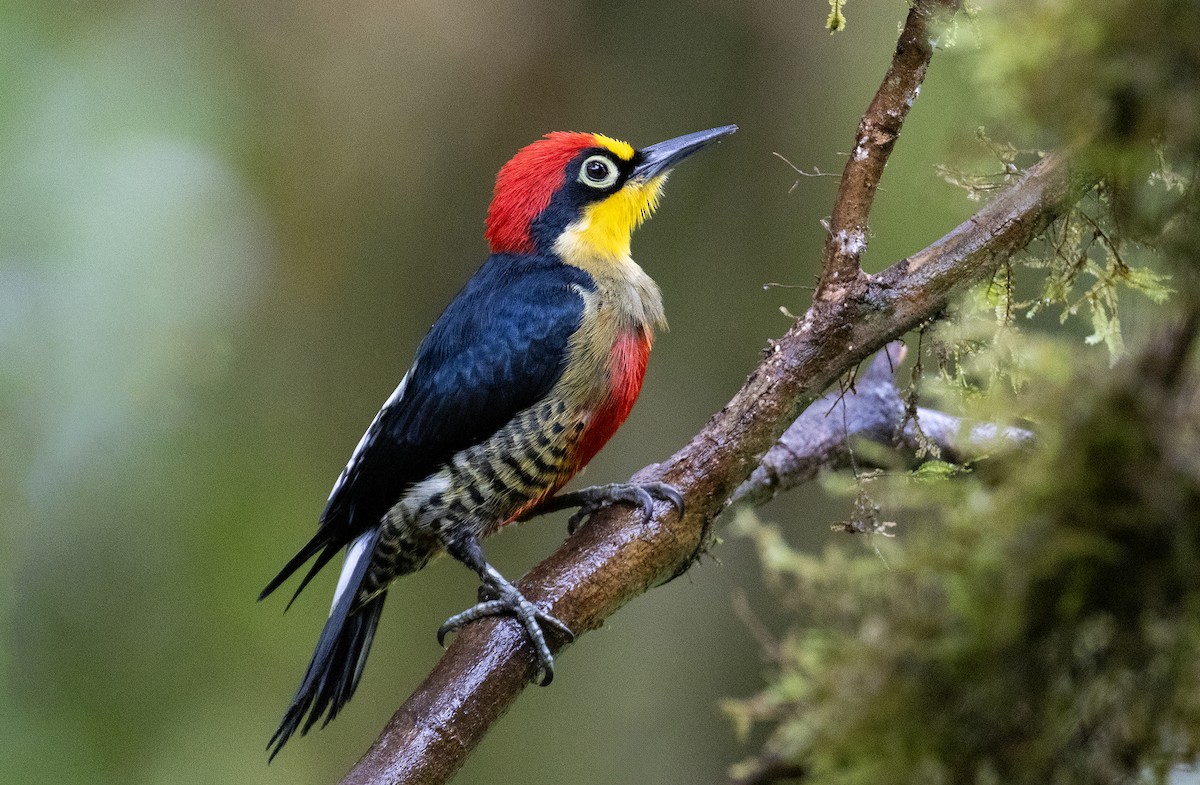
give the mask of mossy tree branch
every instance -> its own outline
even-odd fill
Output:
[[[917,423],[908,417],[902,391],[893,378],[906,354],[906,346],[894,341],[880,351],[847,389],[835,389],[813,402],[785,432],[731,498],[731,503],[758,506],[782,492],[812,480],[820,470],[842,467],[851,464],[851,438],[858,437],[889,446],[918,450],[923,446],[922,437],[937,448],[942,458],[959,463],[969,462],[997,446],[1019,447],[1032,443],[1033,432],[1015,427],[1000,428],[986,423],[970,424],[956,416],[923,407],[917,408]]]

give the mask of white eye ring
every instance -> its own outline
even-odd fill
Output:
[[[593,155],[584,160],[579,171],[578,181],[590,187],[602,189],[612,186],[617,180],[620,172],[610,159],[602,155]]]

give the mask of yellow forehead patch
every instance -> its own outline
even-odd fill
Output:
[[[598,146],[604,147],[620,159],[624,161],[629,161],[633,159],[635,153],[634,149],[629,143],[606,136],[602,134],[593,134]]]

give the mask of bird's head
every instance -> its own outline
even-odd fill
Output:
[[[597,133],[554,132],[520,150],[499,172],[486,223],[486,236],[494,253],[558,252],[562,257],[628,257],[631,232],[653,213],[670,169],[693,152],[738,129],[732,125],[682,136],[637,150],[627,143]]]

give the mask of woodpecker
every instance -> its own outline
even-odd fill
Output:
[[[655,330],[666,326],[659,287],[630,256],[631,233],[655,210],[669,172],[682,159],[738,129],[726,125],[638,149],[602,134],[554,132],[520,150],[499,172],[485,227],[491,254],[426,334],[406,375],[369,426],[334,485],[315,534],[264,588],[261,600],[313,559],[291,600],[344,548],[344,562],[328,617],[303,680],[269,744],[272,759],[293,734],[333,720],[358,686],[390,583],[445,552],[474,571],[482,582],[482,602],[448,620],[438,632],[438,639],[471,621],[489,615],[514,615],[532,643],[542,685],[553,679],[553,661],[542,624],[570,638],[568,626],[536,606],[486,561],[480,541],[510,522],[553,509],[580,507],[568,526],[613,502],[640,505],[649,516],[656,498],[683,509],[679,491],[665,484],[612,484],[556,496],[557,491],[589,462],[625,420],[640,391]]]

